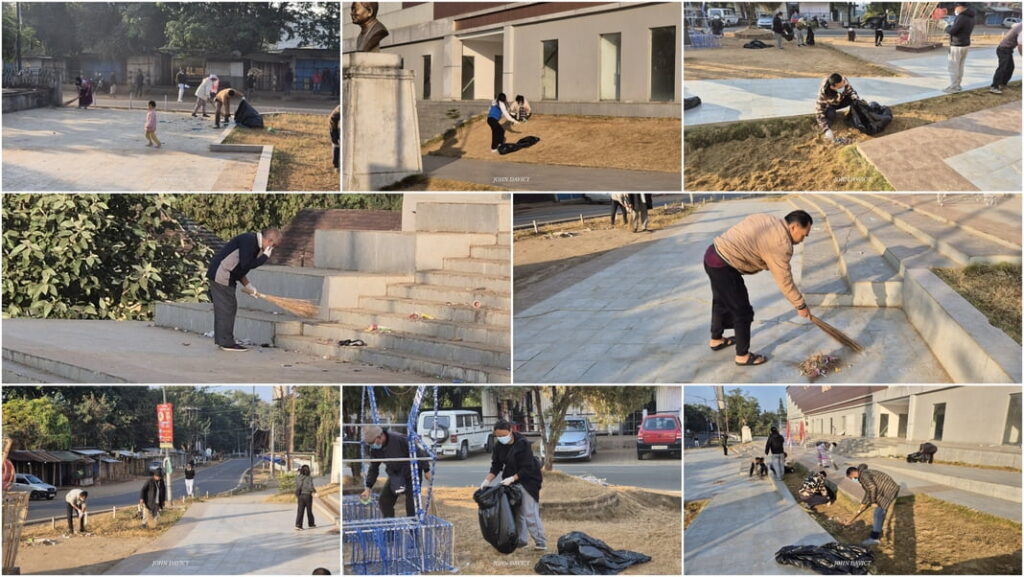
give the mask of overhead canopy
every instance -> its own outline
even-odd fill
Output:
[[[45,451],[13,450],[9,454],[9,458],[13,461],[26,462],[58,463],[64,461],[57,457],[51,455]]]
[[[102,456],[98,458],[98,460],[105,463],[120,463],[122,462],[117,459],[106,456]]]
[[[75,453],[70,451],[49,451],[49,454],[64,462],[85,462],[90,463],[94,462],[93,459]]]
[[[104,456],[108,453],[102,450],[96,449],[73,449],[72,452],[90,457]]]

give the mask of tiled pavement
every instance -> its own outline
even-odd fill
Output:
[[[146,147],[143,127],[145,112],[140,110],[89,109],[62,108],[58,109],[36,109],[4,114],[3,120],[3,183],[5,191],[153,191],[248,191],[252,189],[260,154],[246,153],[212,153],[208,147],[223,131],[213,129],[212,118],[193,118],[188,114],[159,112],[157,134],[164,146],[159,149]]]
[[[902,203],[933,216],[950,221],[974,231],[981,231],[1020,246],[1022,233],[1022,197],[1019,193],[990,198],[988,203],[976,193],[971,194],[943,194],[938,197],[934,194],[911,194],[887,195],[888,198],[895,198]]]
[[[425,155],[423,159],[424,174],[437,178],[444,178],[518,190],[565,191],[679,191],[681,186],[681,173],[677,173],[552,165],[514,162],[503,159],[495,161]]]
[[[1021,191],[1021,140],[1019,128],[1021,121],[1021,102],[1011,102],[1004,105],[858,143],[861,154],[878,169],[898,191],[960,190],[965,191]]]

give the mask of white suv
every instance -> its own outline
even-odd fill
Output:
[[[418,415],[417,432],[422,438],[431,440],[434,449],[439,455],[454,456],[461,460],[467,458],[472,450],[491,450],[492,429],[484,424],[480,415],[471,410],[441,410],[437,412],[436,423],[434,410],[427,410]]]

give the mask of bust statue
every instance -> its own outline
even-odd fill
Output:
[[[357,38],[356,47],[356,52],[380,52],[379,43],[389,35],[389,31],[377,18],[379,7],[379,2],[353,2],[351,6],[350,15],[352,22],[360,26],[361,31]]]

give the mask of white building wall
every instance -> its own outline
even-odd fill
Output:
[[[417,101],[424,99],[423,86],[423,80],[426,74],[424,68],[423,55],[431,55],[431,73],[432,89],[431,100],[441,98],[440,88],[443,83],[443,76],[445,72],[444,60],[445,56],[444,49],[444,41],[440,39],[427,41],[389,47],[383,51],[398,54],[403,58],[403,69],[413,70],[415,74],[415,87]]]
[[[908,439],[918,441],[932,440],[933,411],[937,403],[946,403],[946,410],[943,437],[943,441],[958,443],[973,443],[991,445],[1000,445],[1002,441],[1011,394],[1021,392],[1020,387],[978,387],[967,386],[940,390],[918,395],[912,409],[908,431]]]

